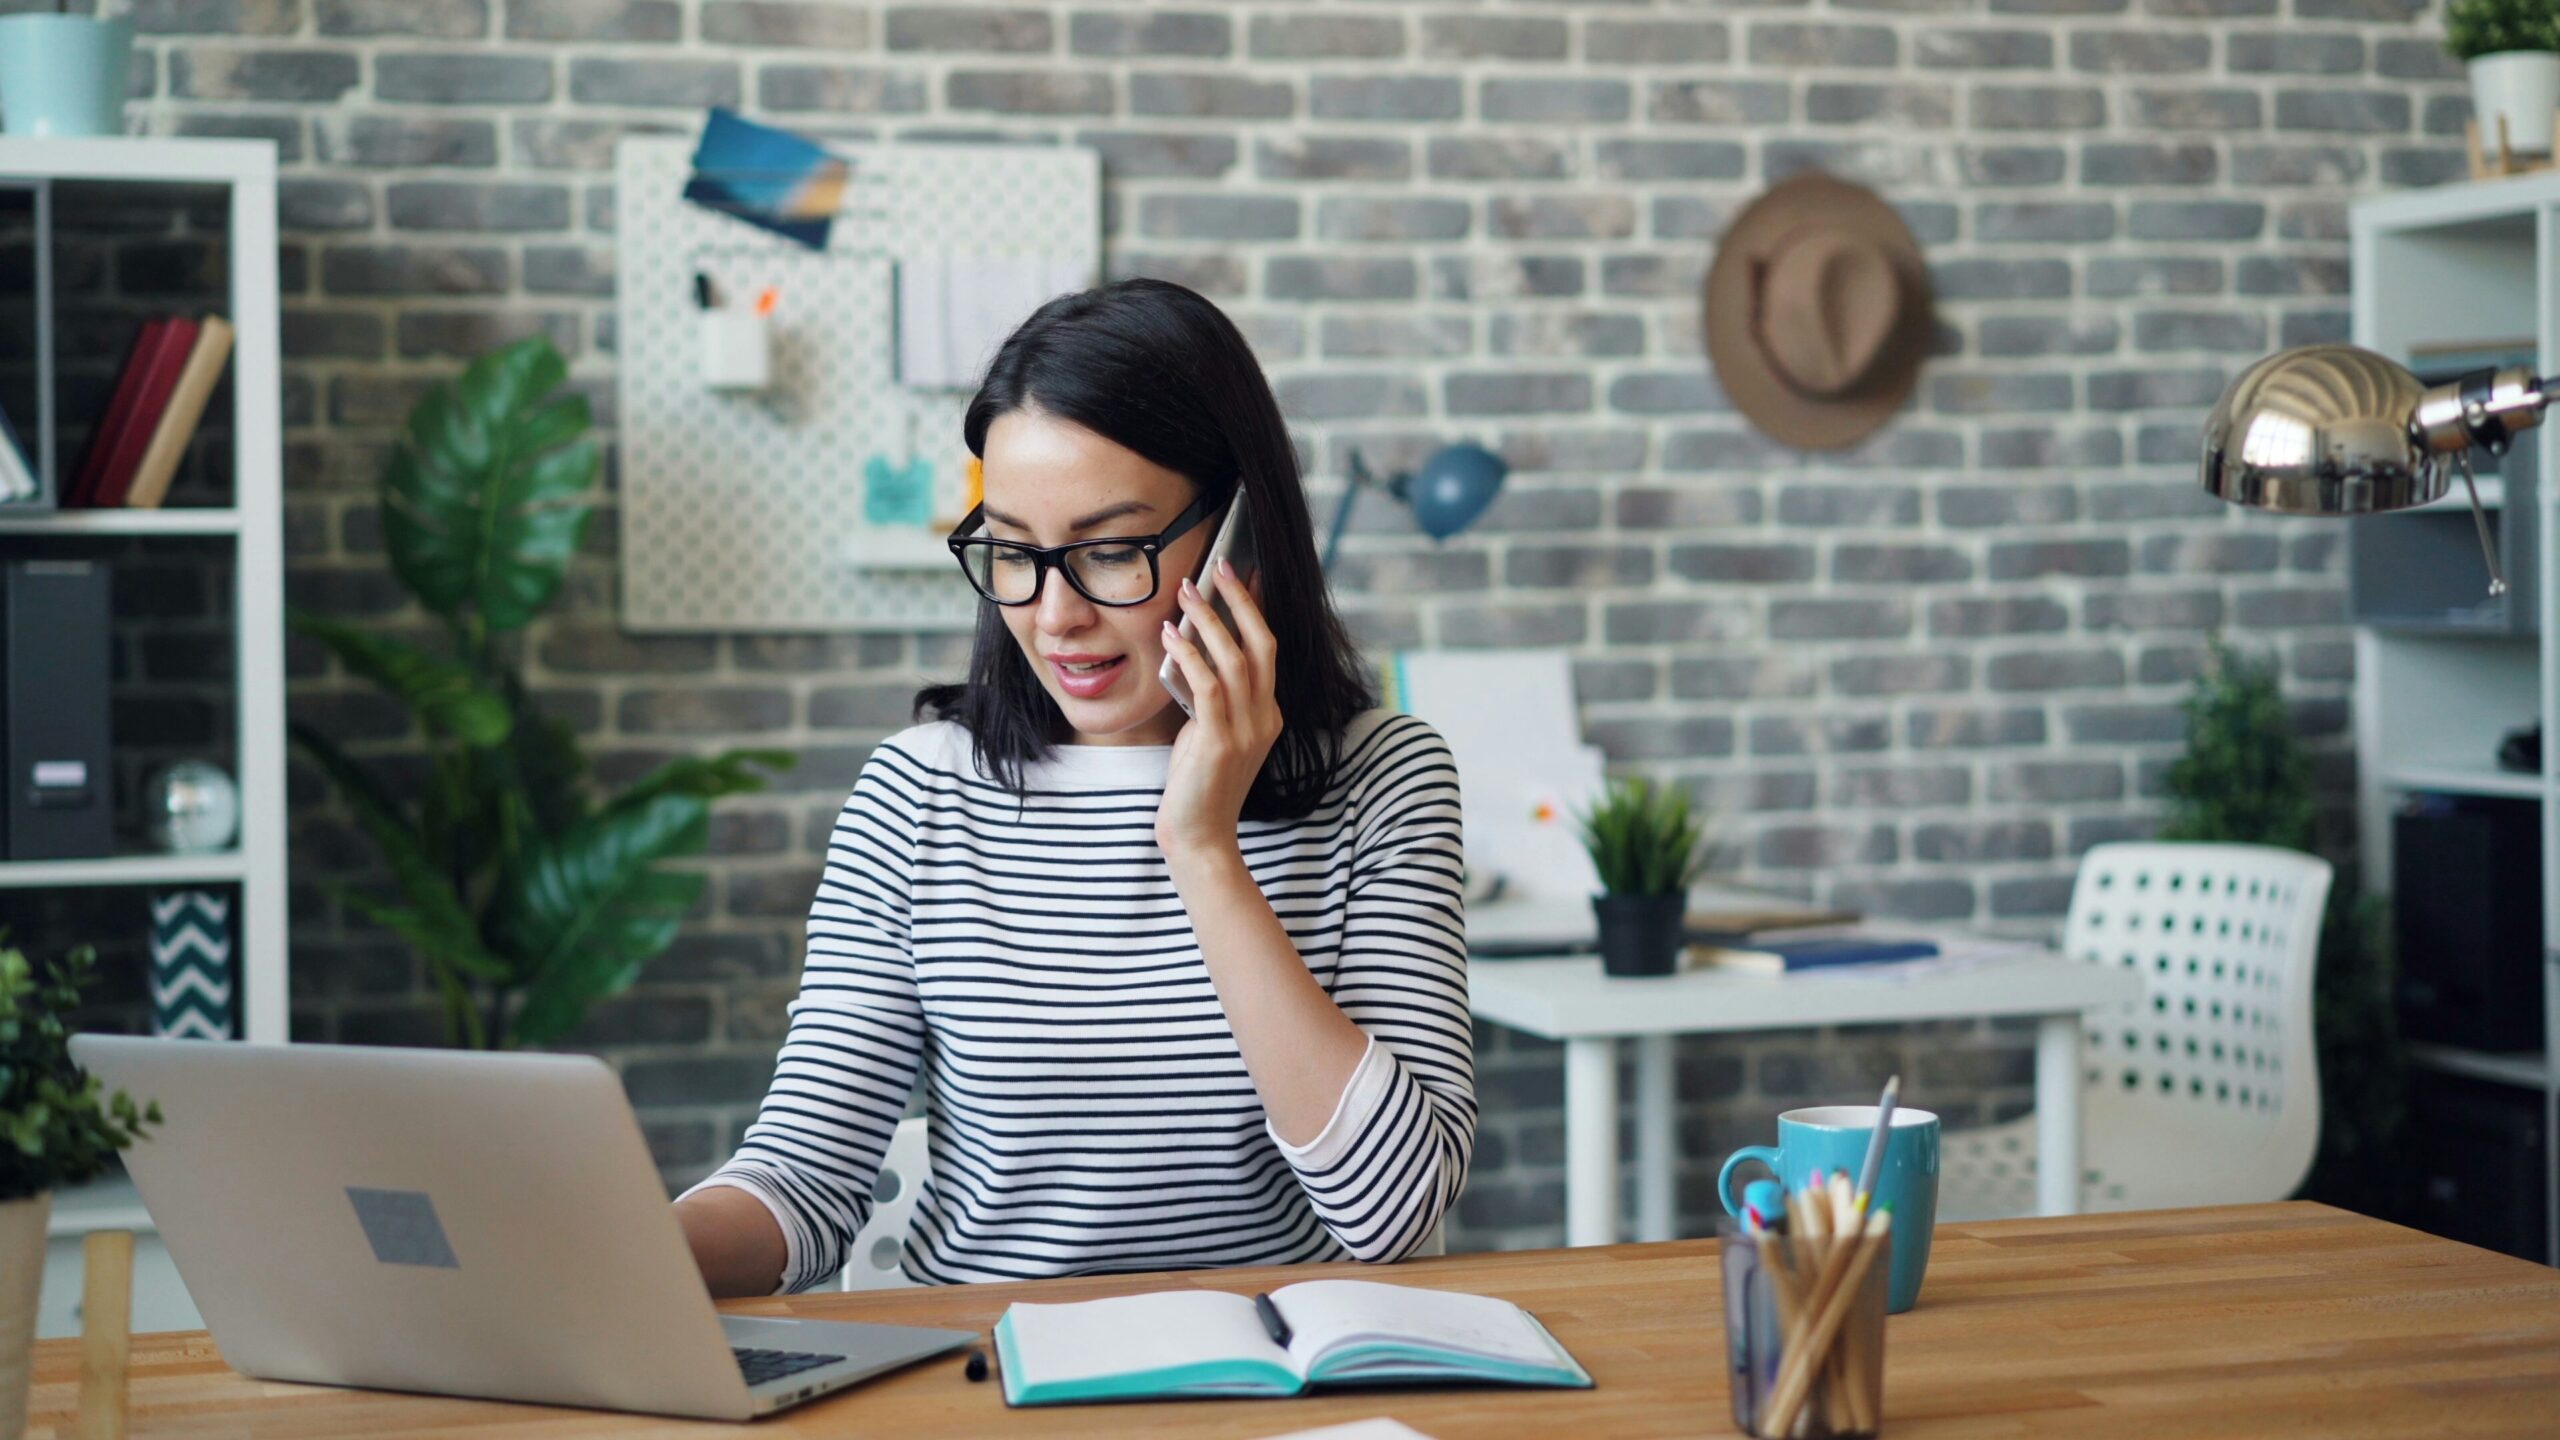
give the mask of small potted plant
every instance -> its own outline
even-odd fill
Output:
[[[1689,887],[1705,867],[1704,823],[1693,814],[1687,796],[1675,788],[1657,788],[1644,779],[1623,777],[1609,783],[1599,803],[1578,816],[1583,844],[1592,858],[1605,892],[1593,899],[1603,971],[1614,976],[1659,976],[1674,972],[1682,945]]]
[[[2504,148],[2516,154],[2545,155],[2553,151],[2553,111],[2560,106],[2560,4],[2552,0],[2451,0],[2446,13],[2446,42],[2449,52],[2467,64],[2482,152],[2495,156],[2501,148],[2500,121],[2504,120]]]
[[[122,1091],[103,1096],[101,1083],[75,1065],[68,1054],[69,1020],[94,958],[84,947],[42,975],[20,950],[0,944],[0,1434],[16,1434],[23,1428],[28,1392],[29,1358],[53,1192],[94,1179],[112,1156],[161,1119],[156,1102],[143,1108]]]
[[[25,12],[0,16],[0,124],[7,134],[23,136],[121,135],[135,33],[130,18],[69,14],[67,0],[56,0],[51,13]]]

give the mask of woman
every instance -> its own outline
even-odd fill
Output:
[[[1476,1117],[1465,984],[1457,775],[1442,739],[1414,717],[1383,711],[1330,604],[1286,427],[1244,339],[1212,304],[1178,285],[1139,280],[1052,300],[1004,342],[965,418],[985,497],[953,544],[984,599],[967,681],[921,692],[918,724],[872,753],[838,821],[811,916],[803,984],[763,1109],[730,1162],[676,1202],[680,1223],[716,1296],[806,1289],[830,1281],[867,1215],[881,1156],[922,1072],[932,1164],[905,1255],[908,1275],[933,1283],[1408,1254],[1431,1233],[1464,1184]],[[1221,581],[1236,623],[1226,626],[1190,582],[1229,504],[1246,505],[1262,564],[1252,587]],[[1168,653],[1188,680],[1197,714],[1188,720],[1157,679]]]

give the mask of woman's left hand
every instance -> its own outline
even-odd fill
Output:
[[[1176,735],[1155,827],[1157,842],[1169,857],[1198,848],[1235,845],[1242,806],[1283,726],[1275,691],[1276,640],[1261,615],[1253,590],[1222,560],[1216,582],[1235,618],[1232,634],[1212,606],[1187,579],[1179,591],[1180,606],[1193,621],[1198,642],[1183,640],[1172,621],[1163,627],[1163,644],[1186,678],[1193,698],[1193,715]]]

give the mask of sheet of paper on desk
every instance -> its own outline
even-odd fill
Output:
[[[1432,1440],[1428,1436],[1390,1417],[1374,1417],[1362,1420],[1273,1436],[1269,1440]]]
[[[1395,689],[1400,707],[1428,722],[1448,741],[1459,770],[1467,857],[1469,866],[1502,875],[1508,900],[1584,899],[1599,889],[1597,875],[1579,840],[1572,812],[1591,803],[1602,783],[1602,755],[1580,738],[1569,656],[1561,650],[1403,651],[1394,660]]]

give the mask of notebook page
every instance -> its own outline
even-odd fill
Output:
[[[1046,1385],[1248,1358],[1300,1373],[1292,1358],[1271,1341],[1250,1298],[1214,1291],[1174,1291],[1062,1304],[1016,1303],[1009,1307],[1020,1380],[1026,1385]]]
[[[1418,1342],[1450,1351],[1541,1367],[1554,1366],[1560,1360],[1552,1344],[1515,1304],[1497,1298],[1364,1281],[1331,1280],[1300,1282],[1270,1293],[1293,1331],[1291,1352],[1303,1371],[1328,1349],[1367,1338]]]

